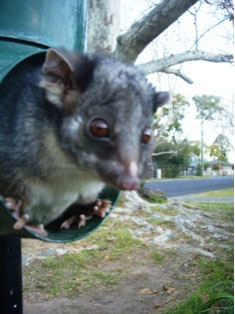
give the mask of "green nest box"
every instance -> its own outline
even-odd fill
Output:
[[[17,65],[35,61],[39,55],[40,59],[49,47],[54,47],[63,46],[71,50],[84,51],[85,42],[86,0],[23,0],[0,1],[0,90],[2,85],[1,83],[6,76],[14,76],[14,70]],[[81,239],[85,237],[95,230],[105,220],[97,216],[87,221],[86,225],[80,228],[72,227],[67,230],[60,230],[60,219],[48,225],[48,236],[42,236],[35,233],[24,228],[19,231],[14,231],[13,226],[16,221],[12,216],[8,209],[4,206],[4,202],[0,200],[0,236],[11,235],[27,238],[35,238],[50,242],[69,242]],[[120,192],[111,188],[106,188],[99,197],[102,199],[109,199],[114,206]]]

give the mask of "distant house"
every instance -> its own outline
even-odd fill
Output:
[[[234,169],[233,171],[234,166],[231,163],[219,160],[215,160],[210,162],[208,168],[204,171],[204,175],[207,176],[223,175],[224,176],[229,175],[233,175],[234,173]]]

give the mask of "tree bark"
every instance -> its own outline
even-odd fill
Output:
[[[200,61],[198,60],[213,62],[232,62],[233,58],[233,55],[227,54],[226,55],[220,54],[215,54],[203,51],[197,50],[193,51],[189,51],[164,58],[149,62],[144,64],[138,65],[139,69],[146,73],[147,74],[149,74],[160,71],[164,71],[168,68],[175,65],[189,61]]]
[[[199,0],[165,0],[157,5],[145,16],[141,19],[132,25],[126,33],[122,35],[117,38],[117,47],[115,53],[116,57],[121,60],[128,62],[135,62],[138,56],[149,43],[163,32],[194,4]]]
[[[120,30],[120,1],[112,0],[89,0],[88,21],[87,50],[89,52],[113,53],[119,59],[128,62],[134,62],[138,56],[142,51],[152,40],[156,38],[181,16],[184,13],[199,0],[164,0],[159,4],[155,5],[150,12],[130,27],[125,34],[118,37]],[[191,50],[182,53],[163,58],[143,64],[138,65],[139,69],[148,74],[158,72],[162,72],[175,75],[181,78],[190,84],[194,83],[186,74],[177,69],[170,68],[173,66],[184,62],[191,61],[201,60],[213,62],[232,62],[234,56],[227,54],[215,54],[199,50],[191,51]]]
[[[88,5],[88,12],[87,47],[87,51],[90,53],[96,52],[111,53],[115,50],[116,44],[116,39],[120,33],[120,1],[112,0],[89,0]]]

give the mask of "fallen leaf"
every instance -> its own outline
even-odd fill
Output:
[[[162,287],[164,291],[170,294],[173,294],[171,293],[175,292],[176,289],[168,286],[167,284],[166,284]]]
[[[152,294],[152,291],[151,290],[147,288],[144,288],[140,290],[139,293],[140,294]]]
[[[157,309],[161,308],[161,305],[160,304],[156,304],[152,307],[155,309]]]

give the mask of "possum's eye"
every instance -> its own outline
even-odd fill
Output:
[[[98,118],[97,118],[92,121],[91,122],[90,127],[90,131],[93,136],[99,138],[109,138],[110,134],[109,126],[108,125],[106,121],[102,119]]]
[[[151,139],[151,130],[152,129],[148,128],[144,130],[142,134],[142,143],[147,144],[148,144]]]

